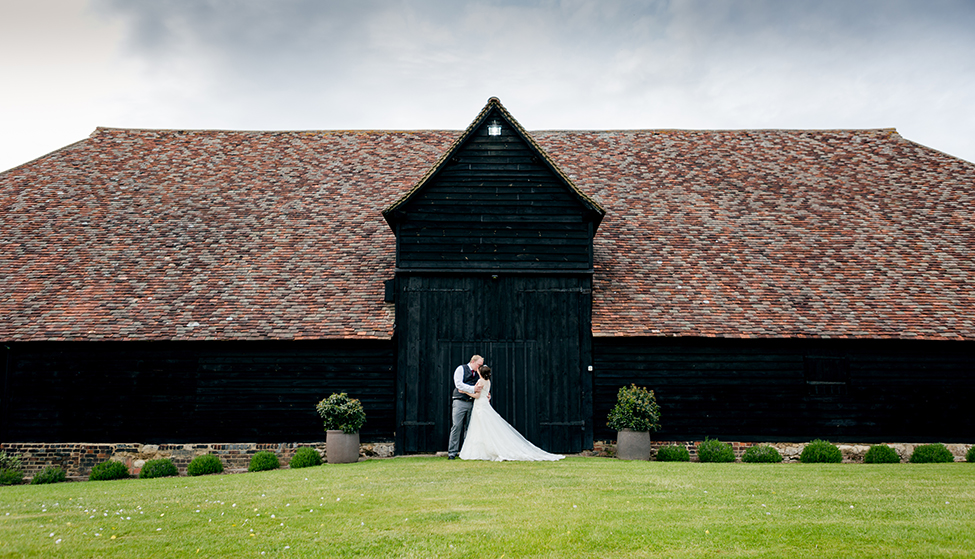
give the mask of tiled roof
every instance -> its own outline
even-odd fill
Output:
[[[393,278],[395,239],[380,211],[412,186],[456,136],[457,132],[190,132],[99,129],[87,140],[0,175],[4,246],[0,270],[0,339],[198,339],[389,338],[394,317],[393,305],[383,303],[384,280]]]
[[[595,239],[594,336],[668,335],[693,336],[975,339],[975,165],[904,140],[893,130],[857,131],[664,131],[536,133],[536,137],[583,190],[589,190],[608,212]]]
[[[277,132],[98,130],[88,139],[0,175],[3,250],[0,259],[0,340],[389,338],[392,334],[393,306],[383,302],[383,280],[393,277],[395,240],[380,212],[412,189],[462,132]],[[895,131],[532,131],[534,140],[574,183],[607,211],[596,235],[593,331],[596,336],[692,336],[975,339],[975,165],[904,140]]]

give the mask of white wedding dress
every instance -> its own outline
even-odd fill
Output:
[[[540,449],[526,439],[494,410],[487,395],[490,391],[490,381],[484,381],[480,397],[475,399],[469,426],[459,457],[466,460],[515,461],[555,461],[565,458],[561,455],[552,454]]]

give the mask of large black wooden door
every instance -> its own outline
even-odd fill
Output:
[[[588,276],[569,277],[469,274],[461,277],[429,276],[401,276],[397,296],[398,375],[397,428],[397,451],[403,453],[446,451],[450,422],[450,395],[453,370],[476,353],[482,355],[493,370],[492,406],[534,444],[553,452],[578,452],[592,444],[590,354],[590,293]]]

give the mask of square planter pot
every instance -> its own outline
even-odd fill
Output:
[[[332,464],[357,462],[359,458],[360,446],[359,437],[359,433],[347,434],[340,430],[327,430],[326,435],[326,455],[327,463]]]
[[[647,431],[634,431],[630,429],[625,429],[618,432],[616,455],[617,458],[625,460],[649,460],[651,451],[651,444],[650,433]]]

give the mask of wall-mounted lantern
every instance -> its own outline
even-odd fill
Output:
[[[492,120],[489,124],[487,128],[489,136],[501,136],[501,124],[496,120]]]

